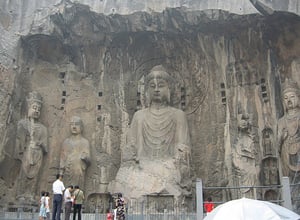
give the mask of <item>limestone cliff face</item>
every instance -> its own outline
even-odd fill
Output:
[[[108,15],[93,12],[86,5],[57,3],[56,7],[31,14],[36,17],[32,23],[22,24],[22,19],[13,20],[12,16],[1,11],[1,16],[6,18],[0,29],[4,34],[1,43],[4,55],[0,78],[1,89],[0,94],[1,103],[0,150],[1,202],[15,202],[16,183],[21,161],[16,160],[15,153],[16,126],[18,121],[26,116],[25,96],[31,91],[35,90],[41,93],[44,101],[40,120],[48,128],[49,140],[49,152],[45,157],[44,164],[35,193],[44,189],[51,190],[51,184],[59,167],[59,159],[62,141],[69,136],[69,118],[74,115],[80,116],[84,124],[84,137],[91,142],[91,165],[87,170],[85,190],[88,196],[94,193],[107,193],[107,186],[114,179],[120,165],[121,155],[120,150],[126,141],[125,136],[134,112],[145,107],[143,78],[154,65],[164,64],[175,80],[172,105],[185,111],[188,118],[192,149],[192,166],[195,176],[204,180],[205,185],[218,186],[231,186],[236,184],[237,178],[232,162],[233,147],[239,141],[238,130],[239,117],[246,114],[252,128],[249,136],[255,149],[255,160],[258,184],[264,184],[271,180],[261,174],[264,159],[268,156],[276,159],[278,150],[275,141],[277,120],[283,114],[280,96],[281,82],[286,78],[292,78],[300,84],[299,71],[299,48],[300,21],[298,15],[287,13],[274,13],[268,16],[257,14],[239,15],[220,10],[191,11],[183,7],[166,9],[161,12],[138,12],[126,15],[112,14]],[[9,25],[18,21],[19,27]],[[47,1],[39,1],[42,6]],[[11,8],[16,5],[7,3]],[[15,50],[10,49],[17,43]],[[12,27],[17,33],[11,32]]]

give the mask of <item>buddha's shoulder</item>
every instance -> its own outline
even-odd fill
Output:
[[[139,118],[145,116],[147,114],[148,114],[149,111],[148,108],[143,109],[139,110],[134,113],[134,118]]]
[[[292,117],[288,117],[285,115],[278,119],[278,123],[282,124],[280,123],[285,123],[285,124],[290,121],[293,121],[300,120],[300,112],[299,112]]]

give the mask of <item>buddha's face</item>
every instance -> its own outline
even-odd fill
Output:
[[[299,98],[296,93],[297,92],[291,91],[289,91],[284,93],[283,100],[285,107],[287,111],[293,109],[297,108],[299,103]]]
[[[169,87],[167,82],[165,79],[156,77],[149,81],[149,87],[148,92],[149,90],[150,100],[153,102],[168,102],[169,91]]]
[[[37,102],[33,102],[33,103],[29,105],[28,113],[28,117],[31,118],[38,119],[40,117],[41,105],[41,104]]]
[[[78,118],[72,118],[70,124],[71,133],[74,134],[80,134],[82,130],[82,124],[80,119]]]

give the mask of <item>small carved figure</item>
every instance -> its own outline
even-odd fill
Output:
[[[264,151],[264,156],[270,156],[274,155],[273,145],[275,144],[273,144],[274,140],[273,142],[273,136],[274,138],[273,132],[271,128],[265,128],[264,130],[263,128],[262,135],[262,144]]]
[[[250,119],[248,115],[244,114],[240,114],[238,120],[238,132],[239,134],[237,142],[234,147],[233,156],[233,162],[234,172],[236,184],[238,187],[242,186],[244,187],[239,190],[243,197],[244,196],[250,198],[254,198],[252,186],[255,186],[257,178],[258,180],[257,173],[256,162],[255,158],[257,153],[255,149],[254,139],[251,133],[251,128]],[[246,186],[250,186],[249,187],[244,188]]]
[[[28,118],[20,120],[18,123],[17,131],[16,148],[16,158],[21,160],[22,162],[20,173],[18,178],[17,191],[17,197],[23,197],[26,201],[34,200],[34,196],[36,195],[37,186],[37,182],[44,155],[48,152],[48,139],[47,128],[42,124],[38,121],[40,116],[42,104],[42,98],[40,94],[36,92],[30,92],[27,100],[28,106]]]
[[[66,139],[63,143],[62,148],[60,162],[60,169],[64,175],[65,183],[70,184],[84,186],[84,183],[86,170],[90,164],[90,146],[89,141],[82,136],[83,128],[83,123],[80,117],[76,116],[72,116],[70,123],[70,128],[72,135]]]
[[[278,184],[278,169],[277,158],[275,157],[266,157],[262,162],[262,170],[263,174],[262,179],[262,183],[265,185],[274,185]]]

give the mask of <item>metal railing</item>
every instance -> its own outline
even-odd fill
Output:
[[[126,220],[196,220],[196,213],[180,213],[182,214],[169,213],[165,212],[167,213],[163,213],[141,214],[126,214]],[[28,213],[24,212],[20,213],[14,212],[2,212],[0,216],[0,220],[34,220],[38,219],[38,217],[39,213]],[[106,220],[106,214],[94,213],[82,213],[82,220]],[[64,214],[62,214],[60,219],[64,219]],[[71,213],[70,219],[73,219],[72,215]]]
[[[172,211],[164,208],[163,211],[151,210],[150,211],[145,208],[145,204],[135,204],[135,207],[127,206],[126,220],[202,220],[204,216],[203,207],[203,194],[216,195],[222,191],[230,192],[247,188],[252,190],[254,199],[267,200],[262,197],[260,198],[256,196],[260,195],[268,190],[273,190],[278,193],[276,199],[267,199],[271,202],[285,206],[289,199],[291,203],[300,202],[300,196],[295,193],[291,193],[294,189],[299,188],[300,184],[289,184],[289,182],[282,181],[283,185],[258,186],[222,187],[213,186],[209,187],[202,186],[202,181],[198,188],[196,184],[196,196],[195,211],[190,212],[184,211]],[[21,220],[38,219],[39,212],[38,207],[24,207],[10,206],[9,209],[0,208],[0,220]],[[94,213],[82,213],[82,220],[106,220],[106,214],[97,211]],[[220,196],[218,197],[223,199],[219,201],[215,200],[213,201],[217,206],[230,200],[242,198],[243,196],[236,193],[231,193],[229,197]],[[62,220],[64,217],[64,213],[62,213]],[[139,213],[135,211],[139,209]],[[197,208],[202,207],[202,210]],[[285,207],[291,209],[291,207]],[[71,218],[72,220],[72,213]]]

